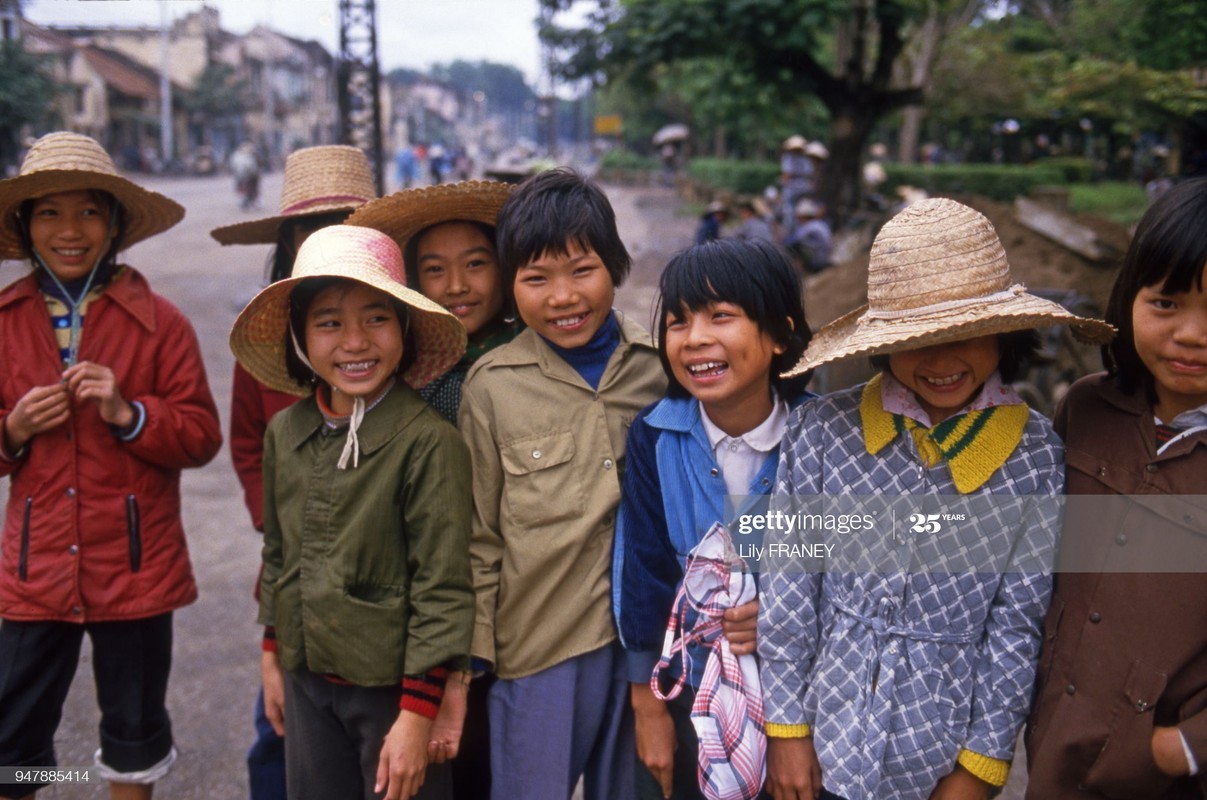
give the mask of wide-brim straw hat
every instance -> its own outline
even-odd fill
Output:
[[[786,151],[804,151],[807,145],[807,140],[802,135],[792,135],[783,141],[781,148]]]
[[[54,132],[41,137],[30,146],[17,176],[0,182],[0,258],[19,259],[28,257],[30,253],[23,241],[18,213],[24,201],[62,192],[86,190],[103,190],[114,196],[125,210],[125,222],[121,238],[122,246],[126,247],[169,229],[185,216],[185,208],[164,195],[143,188],[119,174],[110,155],[93,138],[70,132]]]
[[[280,224],[289,219],[355,209],[375,198],[377,194],[370,164],[363,150],[345,145],[324,145],[297,150],[287,157],[284,170],[280,209],[277,215],[219,227],[211,230],[211,237],[223,244],[275,244],[278,239]]]
[[[467,340],[465,328],[456,317],[418,292],[406,287],[401,254],[395,242],[380,231],[357,226],[337,225],[324,228],[310,235],[300,248],[290,277],[269,285],[255,296],[237,317],[230,335],[230,347],[238,362],[259,381],[272,389],[300,396],[308,394],[310,389],[298,385],[286,369],[285,349],[289,331],[289,310],[290,294],[296,286],[307,279],[336,277],[354,280],[380,290],[406,304],[409,309],[409,326],[416,350],[414,362],[400,377],[413,388],[419,389],[437,378],[459,361],[465,351]],[[296,331],[300,342],[304,334]]]
[[[496,181],[465,181],[404,190],[362,205],[345,223],[367,227],[384,232],[394,240],[405,254],[409,242],[416,235],[434,225],[455,221],[471,221],[494,226],[503,205],[516,186]]]
[[[1103,322],[1076,316],[1058,304],[1036,297],[1011,280],[1006,254],[991,222],[980,213],[952,199],[934,198],[914,202],[885,224],[872,245],[868,276],[868,303],[822,327],[813,337],[801,359],[785,376],[794,376],[843,358],[886,354],[1007,332],[1061,325],[1071,326],[1076,337],[1090,344],[1104,344],[1112,339],[1115,329]]]

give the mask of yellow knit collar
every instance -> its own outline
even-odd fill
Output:
[[[928,429],[910,418],[885,411],[881,391],[881,376],[877,375],[866,384],[861,397],[860,412],[867,453],[876,454],[906,430],[910,433],[921,461],[928,469],[937,466],[940,461],[946,461],[957,489],[963,495],[979,488],[1002,466],[1018,446],[1029,417],[1029,408],[1024,404],[1000,405],[955,415]]]

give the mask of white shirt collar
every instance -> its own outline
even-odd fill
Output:
[[[773,390],[773,409],[765,420],[753,429],[737,437],[731,437],[712,422],[702,404],[698,405],[703,426],[711,446],[715,450],[719,444],[727,439],[741,441],[758,452],[766,453],[778,446],[785,430],[789,413],[787,403]]]

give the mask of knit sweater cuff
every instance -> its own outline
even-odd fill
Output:
[[[765,726],[767,736],[771,738],[805,738],[811,736],[811,728],[809,724],[786,724],[772,723],[768,722]]]
[[[1006,784],[1010,766],[1010,762],[989,757],[963,748],[957,758],[957,762],[976,777],[995,787],[1001,787]]]
[[[400,703],[400,709],[414,712],[431,720],[436,718],[444,693],[444,683],[448,675],[446,667],[435,668],[424,675],[404,676],[402,683],[402,693]]]
[[[270,652],[274,653],[278,652],[277,640],[274,626],[266,626],[264,630],[261,646],[262,652]]]

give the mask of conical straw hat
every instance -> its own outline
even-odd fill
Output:
[[[990,221],[977,211],[951,199],[937,198],[915,201],[885,224],[872,245],[868,278],[868,303],[823,327],[814,336],[800,361],[784,376],[794,376],[838,359],[892,353],[993,334],[1068,324],[1079,339],[1092,344],[1104,344],[1112,339],[1115,328],[1101,321],[1078,317],[1057,304],[1028,293],[1023,285],[1012,283],[1005,251]]]
[[[324,145],[297,150],[288,156],[285,163],[280,211],[274,216],[219,227],[211,230],[211,237],[223,244],[272,244],[276,242],[281,223],[287,219],[355,209],[377,196],[369,162],[363,151],[355,147],[343,145]]]
[[[102,190],[112,194],[125,210],[125,225],[122,234],[122,247],[128,246],[171,228],[184,217],[185,211],[182,206],[164,195],[143,188],[119,174],[109,154],[93,138],[70,132],[53,132],[34,141],[25,157],[18,175],[0,182],[0,258],[21,259],[31,255],[23,242],[18,214],[24,201],[62,192],[85,190]]]
[[[300,248],[290,277],[272,284],[255,296],[237,317],[230,335],[230,347],[239,363],[255,378],[272,389],[300,396],[308,395],[309,389],[298,384],[287,372],[285,350],[289,326],[289,298],[293,289],[307,278],[334,277],[351,279],[380,290],[406,304],[410,311],[410,327],[417,351],[414,362],[401,377],[413,388],[418,389],[440,376],[458,361],[465,352],[467,338],[463,323],[442,307],[406,286],[401,254],[393,240],[379,231],[357,226],[337,225],[324,228],[310,235]]]

